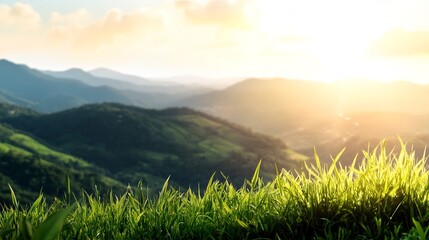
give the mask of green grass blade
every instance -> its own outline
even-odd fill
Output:
[[[343,148],[337,155],[336,157],[332,159],[332,162],[327,174],[330,175],[334,172],[334,169],[335,171],[337,167],[336,166],[337,162],[341,159],[340,158],[344,152],[346,148]]]
[[[50,215],[45,221],[40,224],[33,234],[33,240],[53,240],[57,239],[61,231],[67,216],[71,212],[74,207],[74,205],[71,206]]]
[[[68,205],[70,204],[72,192],[71,189],[71,182],[70,177],[71,176],[67,175],[66,180],[67,185],[66,200]]]
[[[256,187],[256,185],[259,179],[260,179],[259,175],[262,162],[262,160],[260,160],[254,172],[251,182],[251,188],[253,191]]]
[[[314,147],[314,157],[317,168],[318,173],[321,174],[323,172],[320,159],[317,153],[316,147]]]
[[[40,194],[36,200],[35,200],[30,209],[28,212],[31,213],[37,209],[42,202],[43,200],[43,195],[41,192]]]
[[[18,203],[15,192],[14,191],[10,184],[8,184],[10,190],[12,203],[17,210],[18,207]]]
[[[426,238],[426,234],[421,225],[419,221],[417,221],[414,219],[412,219],[412,220],[414,224],[418,235],[421,240],[425,240]]]

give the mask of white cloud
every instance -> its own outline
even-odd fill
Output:
[[[84,9],[83,9],[78,10],[78,11],[67,14],[62,14],[58,12],[55,12],[51,13],[50,22],[51,25],[56,26],[80,26],[89,23],[92,19],[91,15],[88,10]]]
[[[40,22],[41,18],[40,16],[30,5],[21,3],[17,3],[12,6],[4,5],[0,5],[0,27],[9,27],[14,28],[16,27],[22,29],[31,29],[39,27]]]
[[[257,15],[255,7],[252,0],[238,0],[234,1],[224,0],[211,0],[204,2],[193,0],[175,0],[176,8],[182,11],[186,19],[191,22],[197,24],[207,24],[214,25],[226,28],[247,28],[252,27]]]
[[[126,44],[126,41],[132,41],[152,32],[162,29],[163,24],[163,20],[160,16],[154,15],[145,11],[136,11],[129,13],[124,13],[117,9],[111,9],[106,15],[99,19],[91,21],[88,13],[84,10],[68,15],[62,15],[58,13],[54,13],[51,18],[52,26],[51,25],[50,37],[52,41],[58,44],[70,43],[78,49],[85,50],[106,46],[108,47],[117,44]]]

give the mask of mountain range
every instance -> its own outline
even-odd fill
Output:
[[[165,86],[163,85],[141,85],[116,79],[101,77],[97,77],[80,69],[72,69],[62,72],[40,71],[21,64],[16,64],[7,60],[0,60],[0,100],[17,105],[34,109],[41,112],[52,112],[59,111],[91,103],[114,102],[143,107],[148,108],[160,108],[169,106],[178,99],[195,94],[209,91],[210,89],[206,87],[193,86],[177,84]]]
[[[177,86],[181,85],[179,82],[175,81],[154,81],[150,79],[141,77],[135,75],[127,74],[106,68],[97,68],[87,72],[96,77],[104,78],[121,80],[123,82],[127,82],[132,83],[138,85],[147,85],[151,86],[155,85],[160,86]]]
[[[96,69],[89,72],[86,72],[81,69],[74,68],[64,71],[44,71],[44,73],[59,78],[74,79],[95,87],[106,86],[120,90],[125,90],[146,93],[155,93],[167,95],[168,94],[179,96],[186,96],[205,93],[211,91],[212,89],[208,87],[199,86],[194,84],[192,85],[187,85],[171,82],[153,81],[138,77],[139,76],[128,75],[108,69]]]
[[[429,86],[402,81],[386,83],[363,80],[328,83],[298,80],[278,79],[248,79],[224,89],[190,97],[177,102],[178,106],[188,106],[253,128],[258,131],[274,135],[284,140],[290,148],[311,156],[315,146],[324,161],[329,162],[331,153],[334,155],[346,147],[344,162],[351,162],[355,155],[368,147],[368,142],[375,144],[385,138],[389,139],[393,146],[399,147],[397,136],[402,136],[406,142],[422,150],[429,142],[421,140],[428,138],[422,136],[428,133],[429,111],[427,104],[429,100]]]
[[[0,89],[8,102],[31,108],[45,112],[57,111],[93,102],[113,101],[128,104],[138,104],[135,100],[123,93],[115,89],[103,86],[101,87],[92,87],[81,82],[69,79],[65,79],[55,78],[23,65],[18,65],[5,60],[0,60]]]

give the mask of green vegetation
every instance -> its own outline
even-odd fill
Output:
[[[95,185],[107,189],[111,188],[117,192],[121,191],[125,191],[125,186],[113,179],[103,174],[103,170],[83,160],[61,152],[56,151],[44,145],[32,138],[0,124],[0,202],[10,202],[8,183],[11,184],[22,201],[27,203],[33,201],[42,189],[50,201],[57,195],[65,190],[67,176],[74,182],[72,191],[76,193],[80,192],[83,188],[89,191],[93,189]]]
[[[42,194],[31,206],[21,206],[12,191],[12,205],[3,208],[0,218],[0,237],[7,239],[26,238],[44,226],[48,222],[55,223],[57,235],[62,239],[256,239],[428,239],[429,232],[429,173],[425,168],[426,161],[417,159],[414,153],[407,152],[404,144],[399,154],[387,153],[384,141],[372,152],[366,152],[362,164],[345,168],[338,165],[339,156],[335,158],[330,166],[322,166],[318,160],[315,165],[307,166],[305,172],[297,176],[285,171],[280,172],[273,181],[264,182],[259,176],[260,166],[258,166],[253,177],[238,189],[228,182],[219,182],[211,178],[206,188],[196,191],[181,192],[170,187],[167,181],[156,199],[148,198],[140,186],[134,191],[130,189],[126,194],[118,197],[111,194],[106,198],[101,198],[98,191],[91,195],[84,193],[71,208],[68,200],[57,200],[51,205],[46,204]]]
[[[83,167],[87,167],[91,165],[82,160],[66,154],[60,153],[49,148],[39,143],[30,137],[27,136],[22,134],[14,133],[16,134],[12,134],[9,138],[13,143],[17,144],[17,145],[35,152],[40,156],[51,158],[50,157],[56,158],[57,160],[62,162],[66,164],[73,164],[71,163],[77,164]]]
[[[38,113],[30,109],[21,107],[15,105],[9,104],[6,102],[4,102],[0,97],[0,120],[4,118],[22,116],[27,116],[31,115],[33,116],[38,115]]]
[[[174,186],[186,189],[191,186],[195,191],[199,185],[204,188],[205,183],[214,172],[226,174],[228,180],[239,186],[246,179],[251,178],[256,164],[260,160],[264,160],[264,165],[261,170],[261,176],[268,178],[275,175],[275,165],[290,170],[299,169],[306,158],[290,150],[279,140],[269,136],[256,133],[244,127],[186,108],[175,108],[163,110],[151,110],[111,103],[84,106],[53,114],[14,117],[2,120],[15,128],[27,132],[59,150],[88,161],[92,164],[101,168],[110,176],[126,184],[136,185],[140,181],[156,193],[161,189],[165,179],[170,177],[170,183]],[[18,139],[22,143],[27,143],[26,138],[17,134],[13,139]],[[223,179],[222,174],[217,174],[215,179]],[[46,149],[38,149],[39,153],[45,153]],[[66,157],[57,156],[62,159]]]

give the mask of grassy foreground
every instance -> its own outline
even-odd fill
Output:
[[[12,191],[12,206],[3,206],[0,216],[0,238],[7,239],[61,239],[387,239],[426,239],[429,235],[429,174],[425,167],[426,161],[417,159],[414,153],[407,152],[404,145],[399,154],[387,153],[384,141],[373,152],[365,153],[362,164],[345,168],[336,163],[340,157],[334,158],[331,166],[323,167],[318,160],[314,166],[306,166],[306,172],[298,175],[283,171],[272,181],[264,183],[258,176],[259,166],[253,178],[237,190],[228,182],[210,181],[207,188],[198,192],[183,192],[170,188],[167,181],[157,199],[149,199],[140,186],[141,191],[129,191],[120,197],[112,196],[101,198],[98,193],[90,195],[85,193],[72,205],[69,200],[75,198],[68,193],[51,204],[47,204],[42,195],[30,206],[21,206]]]

